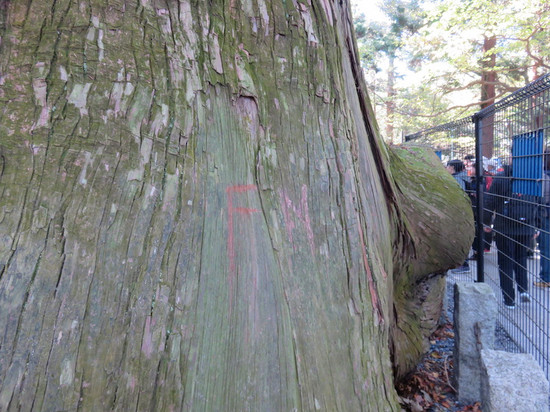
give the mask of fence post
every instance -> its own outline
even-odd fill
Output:
[[[476,229],[476,240],[474,248],[477,254],[477,282],[484,282],[484,239],[483,220],[484,208],[483,197],[485,186],[483,163],[482,140],[482,118],[477,112],[473,117],[475,124],[475,145],[476,167]]]

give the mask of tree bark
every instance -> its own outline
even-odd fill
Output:
[[[418,281],[459,262],[471,242],[466,229],[444,246],[426,239],[441,227],[468,222],[469,204],[456,200],[459,219],[434,200],[460,191],[440,166],[436,176],[422,175],[423,190],[412,184],[417,178],[383,145],[366,95],[355,48],[349,3],[324,0],[292,1],[88,0],[1,1],[0,16],[0,331],[0,410],[241,410],[245,411],[320,410],[400,410],[393,386],[392,360],[418,357],[400,354],[409,346],[394,343],[396,323],[403,327],[406,279]],[[437,219],[421,227],[416,219],[429,211],[413,209],[423,202]],[[424,333],[413,325],[407,339],[416,344]],[[431,162],[416,154],[417,170]],[[402,203],[414,199],[409,209]]]
[[[394,309],[395,317],[391,330],[392,337],[391,344],[395,377],[402,378],[413,368],[429,347],[428,337],[433,333],[441,317],[442,301],[445,290],[445,270],[458,263],[462,263],[472,243],[474,230],[473,214],[466,195],[462,190],[456,191],[457,184],[449,174],[438,175],[433,172],[441,167],[441,162],[432,149],[417,147],[392,147],[390,163],[393,177],[398,189],[398,199],[403,221],[409,237],[401,240],[395,248],[393,286]]]

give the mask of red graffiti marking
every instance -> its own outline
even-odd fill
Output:
[[[235,207],[233,205],[233,195],[236,193],[243,193],[252,190],[257,190],[256,185],[234,185],[236,186],[231,186],[226,189],[227,197],[228,223],[228,230],[227,251],[229,263],[229,278],[228,278],[230,298],[230,307],[232,307],[233,299],[233,292],[234,288],[233,286],[236,275],[234,231],[234,215],[237,214],[248,216],[256,212],[260,212],[260,210],[251,208]]]
[[[259,210],[257,209],[246,208],[242,208],[238,207],[240,208],[233,208],[234,212],[246,215],[249,215],[255,212],[259,212]]]

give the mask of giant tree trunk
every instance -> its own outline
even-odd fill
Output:
[[[416,346],[420,332],[406,308],[404,285],[430,278],[428,272],[447,268],[461,261],[470,241],[468,232],[432,249],[431,234],[453,230],[452,222],[469,225],[469,205],[460,198],[454,211],[430,201],[443,193],[429,190],[432,179],[457,196],[461,192],[450,176],[420,174],[425,194],[412,184],[402,160],[390,169],[390,154],[378,135],[358,67],[348,2],[324,0],[300,1],[76,0],[0,1],[0,237],[0,410],[188,410],[192,411],[399,410],[393,386],[392,358],[396,366],[409,346],[394,343],[396,329],[412,324],[405,340]],[[391,156],[403,160],[407,150]],[[421,196],[423,210],[414,210]]]

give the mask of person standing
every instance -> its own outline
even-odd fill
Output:
[[[495,173],[494,172],[495,169],[490,159],[483,157],[483,166],[485,181],[485,192],[490,191]],[[483,232],[483,245],[484,253],[490,252],[491,247],[493,240],[493,231],[489,232]],[[492,221],[489,223],[492,225]]]
[[[465,162],[464,162],[467,172],[468,176],[468,180],[466,184],[466,192],[471,202],[474,220],[474,226],[477,227],[477,189],[478,183],[476,175],[476,164],[475,159],[471,158],[468,159],[469,155],[465,157]],[[473,253],[467,260],[477,260],[478,256],[478,252],[476,248],[477,242],[477,231],[476,229],[472,245]]]
[[[494,230],[497,249],[497,259],[499,271],[500,285],[506,307],[511,309],[515,308],[515,295],[514,282],[516,282],[521,302],[529,302],[527,267],[527,252],[530,240],[534,234],[533,222],[535,213],[534,209],[527,200],[516,200],[513,195],[511,181],[512,175],[510,166],[505,165],[502,172],[494,176],[492,186],[486,194],[484,216],[484,231],[488,233]],[[490,220],[494,213],[493,230],[490,226]],[[526,217],[518,217],[520,213]]]
[[[447,169],[452,175],[458,183],[463,190],[466,191],[470,180],[464,164],[460,159],[450,160],[447,164]],[[465,260],[463,264],[457,268],[451,270],[451,272],[456,274],[461,273],[469,272],[470,271],[468,260]]]
[[[475,156],[471,155],[466,155],[464,158],[464,165],[468,176],[473,177],[471,176],[475,176]]]
[[[466,186],[470,180],[466,171],[464,163],[460,159],[450,160],[447,164],[447,169],[452,175],[464,191],[466,190]]]

